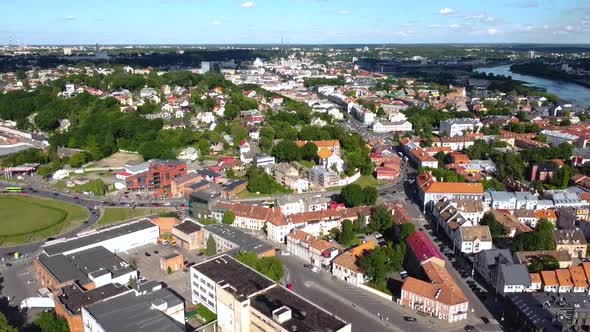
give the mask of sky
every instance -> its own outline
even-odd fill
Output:
[[[1,6],[3,13],[0,23],[0,44],[8,44],[10,40],[15,44],[260,44],[309,44],[449,43],[590,43],[590,0],[362,0],[103,0],[97,1],[63,0],[20,0],[3,2]]]

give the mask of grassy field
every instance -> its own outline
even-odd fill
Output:
[[[378,186],[378,181],[371,175],[363,175],[356,181],[352,183],[357,184],[363,187],[374,186]]]
[[[175,209],[167,208],[134,208],[136,209],[128,208],[102,208],[102,214],[96,225],[98,228],[131,220],[146,216],[158,214],[164,212],[172,211]]]
[[[28,196],[14,195],[0,195],[0,246],[14,245],[37,241],[53,236],[79,226],[87,216],[87,211],[83,208],[79,206],[54,200]]]

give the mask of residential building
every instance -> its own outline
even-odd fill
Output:
[[[554,250],[550,251],[521,251],[514,253],[519,263],[529,265],[533,259],[541,259],[547,256],[550,256],[556,259],[559,264],[559,268],[569,268],[572,264],[572,259],[570,255],[565,251],[561,251]]]
[[[258,231],[262,230],[266,223],[272,220],[284,218],[279,208],[270,208],[259,206],[238,203],[218,202],[214,204],[212,214],[213,218],[219,222],[221,222],[225,211],[232,211],[235,215],[235,219],[233,224],[235,227]]]
[[[129,190],[147,190],[154,191],[159,195],[171,195],[172,183],[175,179],[187,175],[187,166],[185,162],[177,161],[158,161],[149,163],[149,170],[130,176],[125,179],[126,187]]]
[[[470,226],[460,227],[458,230],[458,235],[454,237],[454,240],[458,249],[463,253],[470,254],[479,252],[483,250],[487,250],[492,249],[492,237],[488,226],[487,225],[483,226]]]
[[[233,256],[240,251],[254,252],[258,257],[274,256],[275,254],[274,247],[262,241],[254,236],[244,232],[238,228],[230,225],[222,224],[212,224],[208,225],[202,225],[201,228],[202,235],[200,237],[200,242],[196,245],[201,249],[206,248],[208,239],[212,237],[216,245],[216,253],[226,253]]]
[[[432,241],[431,242],[423,231],[418,231],[407,237],[406,242],[407,246],[406,255],[406,265],[409,272],[412,272],[416,275],[422,271],[422,265],[429,262],[433,262],[441,266],[445,267],[445,262],[444,258]]]
[[[423,265],[424,273],[427,277],[425,281],[411,277],[407,278],[402,286],[401,293],[398,303],[413,310],[452,323],[467,319],[469,303],[466,297],[447,270],[443,267],[433,262],[428,262]]]
[[[376,243],[372,241],[368,241],[344,252],[333,260],[332,271],[333,276],[339,279],[347,282],[357,287],[365,284],[367,280],[363,270],[357,263],[358,258],[363,255],[367,251],[373,251],[376,247]]]
[[[334,245],[327,241],[295,228],[287,237],[287,251],[303,259],[305,262],[317,267],[327,270],[330,268],[332,260],[338,255],[339,251]]]
[[[340,177],[338,173],[332,170],[326,169],[320,166],[314,166],[309,172],[309,181],[312,183],[324,188],[339,186],[340,182]]]
[[[476,200],[483,201],[484,197],[484,191],[481,183],[463,183],[441,182],[437,182],[435,178],[429,173],[424,173],[417,176],[418,191],[424,210],[444,197],[454,200]]]
[[[499,264],[499,271],[497,279],[496,290],[499,294],[514,293],[520,292],[524,292],[531,287],[531,283],[530,276],[528,270],[526,266],[522,264]]]
[[[391,122],[379,121],[379,120],[373,123],[372,128],[375,133],[379,133],[402,132],[407,132],[412,131],[413,125],[407,120],[403,121]]]
[[[557,275],[555,271],[541,271],[540,273],[542,281],[543,292],[556,293],[558,292],[559,287],[559,283],[557,277]]]
[[[441,135],[449,137],[464,136],[468,133],[477,133],[484,126],[478,119],[460,118],[455,118],[457,119],[452,119],[441,121],[439,130]]]
[[[192,292],[192,300],[194,304],[200,303],[217,314],[216,330],[221,332],[230,331],[313,331],[328,330],[336,332],[351,332],[351,324],[344,321],[311,303],[250,268],[238,262],[226,254],[191,267],[190,273]]]
[[[122,295],[116,296],[82,307],[82,317],[85,331],[123,332],[130,331],[177,332],[185,332],[185,309],[183,299],[171,291],[154,282],[149,282],[143,285],[139,289],[130,291]]]
[[[580,230],[574,229],[573,230],[567,229],[560,229],[553,232],[556,244],[556,251],[566,251],[571,257],[582,258],[586,257],[587,248],[588,244],[583,234]]]
[[[492,249],[480,251],[476,256],[474,268],[487,283],[495,288],[498,284],[500,269],[500,265],[509,265],[514,264],[514,262],[511,251],[508,249]]]

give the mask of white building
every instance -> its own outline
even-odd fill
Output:
[[[62,254],[67,255],[84,250],[101,246],[113,253],[129,250],[141,246],[149,244],[156,244],[159,236],[159,227],[148,219],[142,219],[133,222],[120,225],[116,225],[105,229],[88,231],[67,239],[63,238],[47,242],[43,247],[43,251],[49,255]]]
[[[401,132],[405,132],[412,131],[412,125],[409,121],[389,122],[382,121],[378,121],[374,123],[372,128],[375,133]]]
[[[459,227],[458,231],[454,233],[455,235],[453,239],[455,243],[457,248],[462,252],[468,254],[477,253],[483,250],[487,250],[492,249],[492,238],[488,225],[484,226],[473,226]]]
[[[463,136],[467,133],[477,133],[484,125],[477,119],[462,118],[458,118],[454,119],[445,120],[440,122],[440,134],[450,137]]]

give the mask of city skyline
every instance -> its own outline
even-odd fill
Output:
[[[590,2],[581,0],[556,1],[552,0],[508,0],[484,4],[465,1],[422,1],[419,6],[410,7],[400,1],[375,0],[363,2],[361,7],[357,1],[309,0],[288,0],[282,1],[256,0],[252,1],[236,0],[165,0],[116,2],[111,0],[89,5],[71,1],[61,1],[62,6],[35,0],[28,5],[36,11],[27,12],[20,3],[8,3],[3,6],[9,14],[0,24],[0,44],[262,44],[333,44],[494,43],[562,43],[569,44],[590,43]]]

